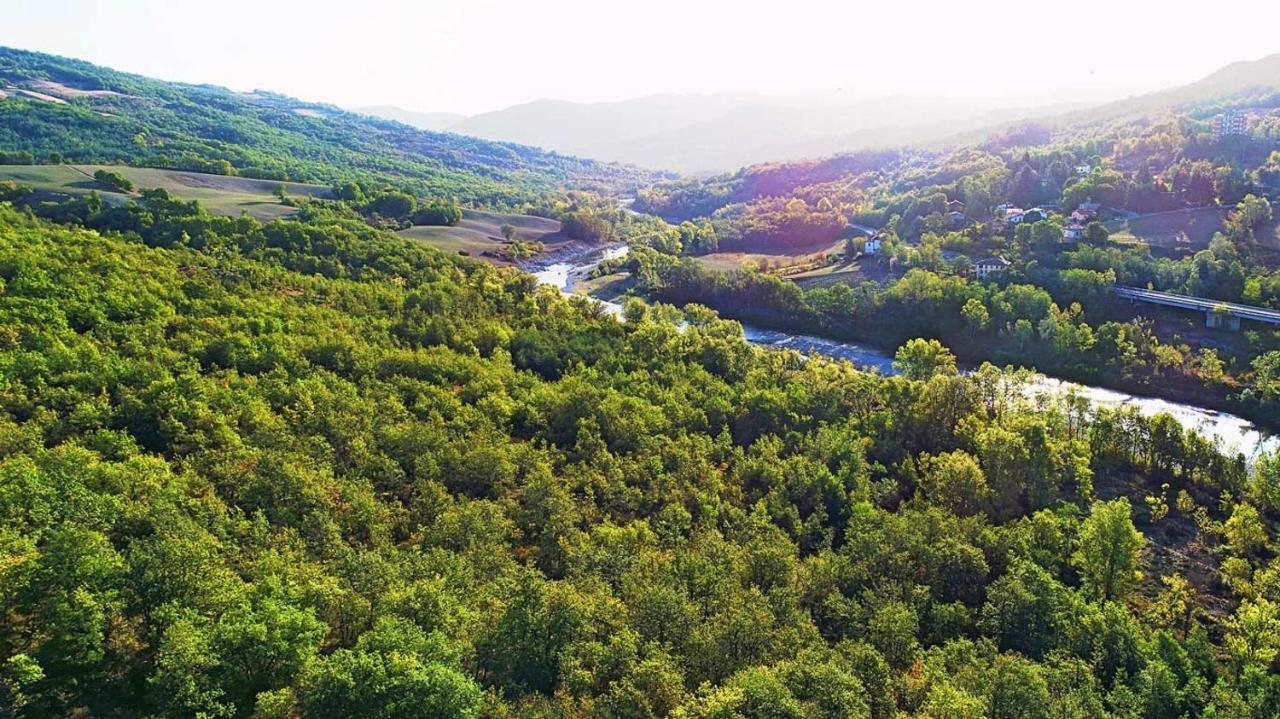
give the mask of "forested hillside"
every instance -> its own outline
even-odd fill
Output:
[[[126,163],[132,165],[240,175],[255,178],[334,184],[345,181],[392,182],[423,196],[452,197],[468,203],[503,204],[526,200],[564,186],[619,190],[653,178],[645,171],[554,154],[519,145],[424,131],[409,126],[265,92],[238,93],[211,86],[161,82],[70,59],[0,47],[0,163],[67,162],[86,164]]]
[[[1280,334],[1272,324],[1245,325],[1240,333],[1206,331],[1204,314],[1162,312],[1113,297],[1115,286],[1147,288],[1225,302],[1280,309],[1280,217],[1273,208],[1280,197],[1280,91],[1262,81],[1273,77],[1276,58],[1224,72],[1177,92],[1157,94],[1114,115],[1055,126],[1033,124],[1009,129],[974,143],[948,148],[908,148],[843,155],[803,162],[762,164],[719,176],[660,182],[639,192],[634,208],[662,217],[650,248],[610,267],[631,272],[631,290],[664,301],[702,303],[736,318],[780,330],[874,343],[891,350],[910,337],[939,338],[968,361],[1013,362],[1074,379],[1239,412],[1268,427],[1280,427]],[[979,260],[995,264],[991,274],[976,270]]]
[[[529,276],[443,255],[319,208],[264,226],[250,219],[213,221],[156,203],[129,211],[147,230],[119,235],[57,225],[0,204],[0,714],[18,717],[869,717],[1272,717],[1280,707],[1280,574],[1275,541],[1280,501],[1280,461],[1268,457],[1250,469],[1163,418],[1025,405],[1017,377],[988,368],[964,377],[939,344],[913,341],[898,356],[906,375],[887,379],[843,364],[749,347],[737,326],[703,310],[629,304],[626,323],[534,283]]]

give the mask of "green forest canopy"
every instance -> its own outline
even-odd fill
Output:
[[[704,310],[630,304],[625,324],[518,274],[443,255],[323,211],[264,226],[251,222],[207,223],[198,248],[58,226],[0,205],[0,703],[11,716],[895,717],[1268,717],[1279,707],[1280,603],[1274,524],[1280,505],[1280,462],[1266,458],[1250,471],[1166,418],[1024,407],[1016,379],[991,368],[961,377],[939,348],[903,353],[910,377],[878,377],[847,365],[750,347],[737,326]]]
[[[1039,286],[981,286],[921,269],[876,297],[862,288],[803,293],[773,277],[701,278],[675,255],[768,240],[777,231],[826,238],[852,219],[888,226],[907,240],[932,232],[948,202],[962,199],[973,217],[1004,196],[1040,202],[1099,190],[1143,202],[1198,199],[1243,200],[1244,174],[1214,170],[1203,117],[1132,134],[1122,126],[1032,151],[1034,131],[956,153],[868,153],[653,187],[638,206],[689,223],[667,228],[608,203],[546,194],[576,184],[616,190],[650,179],[633,171],[497,143],[426,133],[272,95],[161,83],[49,56],[0,49],[0,82],[48,81],[117,93],[56,103],[17,98],[0,101],[3,161],[114,162],[336,184],[348,203],[303,202],[290,220],[217,217],[159,191],[115,208],[92,196],[19,208],[0,202],[0,717],[669,717],[697,719],[961,717],[1272,718],[1280,711],[1279,457],[1262,457],[1251,468],[1166,417],[1026,403],[1019,374],[985,366],[965,376],[940,342],[903,336],[899,377],[882,377],[842,363],[748,346],[738,325],[703,307],[629,303],[622,323],[592,303],[537,286],[532,277],[445,255],[370,226],[370,218],[409,219],[423,197],[489,204],[548,202],[576,237],[655,237],[653,277],[708,301],[746,296],[828,327],[864,307],[948,307],[914,319],[1013,342],[993,320],[1060,338],[1071,362],[1091,353],[1091,328]],[[1239,254],[1251,233],[1174,266],[1099,247],[1064,255],[1064,270],[1161,275],[1251,293]],[[1156,360],[1160,343],[1118,324],[1106,336],[1121,356],[1140,341]],[[1106,150],[1138,169],[1067,177]],[[456,221],[455,205],[431,200],[422,219]],[[1280,363],[1255,370],[1279,388]],[[1250,277],[1263,298],[1276,274]],[[363,187],[405,189],[362,198]]]

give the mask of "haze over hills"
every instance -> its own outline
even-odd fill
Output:
[[[655,95],[614,102],[584,103],[543,99],[469,117],[448,113],[422,113],[389,106],[367,107],[359,111],[423,128],[535,146],[569,154],[686,173],[721,172],[760,162],[793,160],[872,148],[943,141],[1030,119],[1075,121],[1133,114],[1244,91],[1252,87],[1280,87],[1280,54],[1254,61],[1234,63],[1188,85],[1107,103],[1049,103],[905,96],[855,100],[836,93],[820,96],[771,97],[757,94]]]
[[[356,112],[367,115],[398,121],[419,129],[436,132],[445,130],[467,118],[467,116],[458,113],[442,112],[421,112],[408,110],[392,105],[378,105],[365,107],[355,108]]]
[[[1197,81],[1181,86],[1129,98],[1070,114],[1061,119],[1070,121],[1116,118],[1153,112],[1198,103],[1254,93],[1275,91],[1280,85],[1280,52],[1252,61],[1241,61],[1230,64]]]
[[[1043,145],[1057,135],[1087,134],[1116,129],[1123,134],[1141,134],[1142,129],[1177,116],[1192,116],[1205,121],[1226,108],[1271,108],[1280,103],[1280,52],[1257,60],[1232,63],[1193,83],[1086,108],[1054,113],[1051,107],[1041,108],[1041,114],[1022,121],[995,122],[995,112],[986,116],[994,121],[966,130],[943,115],[932,126],[938,133],[929,147],[906,147],[889,139],[909,129],[889,126],[845,135],[846,142],[866,141],[862,152],[804,152],[753,163],[707,177],[685,178],[643,189],[632,208],[678,221],[713,215],[724,207],[768,198],[787,197],[804,190],[821,195],[838,196],[839,188],[867,172],[882,172],[893,163],[916,152],[941,156],[951,151],[997,154],[1014,150],[1019,157],[1033,145]],[[1201,148],[1191,151],[1187,159],[1203,160],[1212,150]],[[917,110],[925,115],[923,101]],[[812,151],[817,143],[810,142],[807,148]]]
[[[936,98],[896,97],[857,101],[835,95],[784,98],[745,94],[677,95],[669,93],[615,102],[581,103],[556,100],[540,100],[443,124],[439,113],[417,113],[392,107],[371,107],[360,110],[381,117],[400,120],[416,126],[495,140],[517,142],[569,154],[636,165],[650,169],[694,173],[722,171],[758,162],[793,159],[872,147],[932,141],[963,131],[1081,108],[1078,104],[1012,106],[1006,102]]]

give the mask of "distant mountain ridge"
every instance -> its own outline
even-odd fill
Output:
[[[355,108],[355,112],[384,119],[394,120],[419,129],[435,132],[444,131],[466,119],[467,115],[447,112],[422,112],[410,110],[391,105],[379,105]]]
[[[1280,88],[1280,53],[1254,61],[1237,62],[1220,69],[1202,79],[1183,86],[1108,103],[1012,106],[987,101],[900,97],[855,101],[830,97],[819,100],[784,100],[755,94],[655,95],[614,102],[584,103],[543,99],[469,117],[440,113],[418,113],[397,108],[363,108],[365,112],[447,132],[530,145],[581,156],[682,173],[709,174],[764,162],[797,160],[865,149],[972,139],[1018,122],[1037,121],[1058,124],[1137,114],[1252,90]]]
[[[686,173],[710,173],[764,161],[791,160],[874,147],[932,141],[962,131],[1074,109],[1077,105],[1046,107],[1004,107],[991,102],[903,97],[855,101],[836,97],[781,99],[752,94],[721,94],[699,95],[661,94],[614,102],[582,103],[557,100],[539,100],[469,117],[438,128],[448,132],[536,146],[568,154]],[[412,123],[441,121],[432,113],[415,113],[397,108],[363,108],[364,112]]]
[[[1120,100],[1056,118],[1059,122],[1077,122],[1116,118],[1162,111],[1213,100],[1228,101],[1233,98],[1253,94],[1264,94],[1280,92],[1280,52],[1252,61],[1238,61],[1219,69],[1201,79],[1185,85]]]
[[[712,216],[721,209],[767,198],[799,196],[813,203],[821,196],[833,201],[863,176],[899,170],[898,162],[963,156],[965,162],[997,161],[1001,167],[1016,165],[1032,146],[1046,146],[1058,137],[1069,137],[1076,133],[1092,133],[1095,139],[1117,129],[1131,131],[1126,137],[1140,136],[1143,128],[1159,127],[1152,123],[1181,115],[1196,119],[1202,127],[1216,114],[1232,108],[1249,108],[1255,112],[1280,113],[1280,53],[1254,61],[1233,63],[1193,83],[1080,110],[1050,114],[1020,122],[1003,122],[941,136],[937,141],[906,148],[885,143],[882,147],[793,159],[776,159],[752,164],[707,177],[688,177],[652,186],[639,192],[633,208],[674,222]],[[873,130],[864,132],[863,138],[869,140],[888,138],[894,130],[888,129],[877,139]]]

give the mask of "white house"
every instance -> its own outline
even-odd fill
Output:
[[[1064,232],[1064,239],[1068,241],[1078,241],[1084,238],[1085,226],[1079,222],[1074,221],[1065,227]]]
[[[1004,210],[1003,220],[1009,224],[1017,224],[1023,221],[1025,213],[1023,209],[1016,207],[1011,207]]]
[[[974,261],[974,270],[978,280],[984,280],[993,275],[1001,273],[1007,269],[1010,265],[1009,261],[998,255],[997,256],[985,257]]]
[[[1089,197],[1077,207],[1077,211],[1085,214],[1091,218],[1097,215],[1101,208],[1101,204],[1093,201],[1091,197]]]
[[[864,255],[872,256],[877,254],[880,250],[882,246],[883,239],[881,235],[878,234],[868,238],[864,242],[862,251]]]

